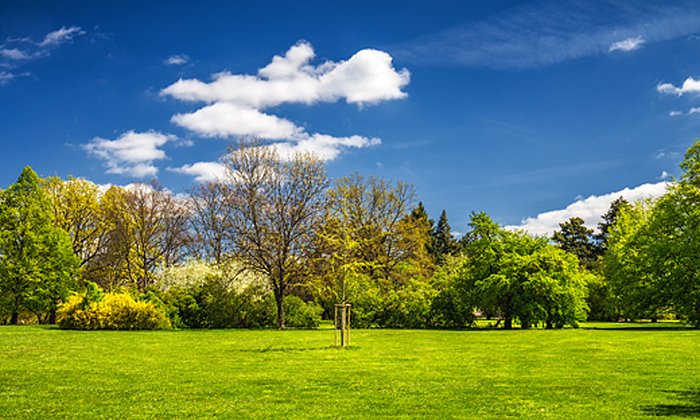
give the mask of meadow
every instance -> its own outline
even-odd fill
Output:
[[[700,332],[673,324],[584,324],[578,329],[550,330],[496,330],[446,331],[424,330],[353,330],[349,349],[333,348],[333,331],[327,328],[315,330],[196,330],[124,332],[108,331],[79,332],[41,326],[0,326],[0,418],[50,417],[158,418],[223,416],[360,418],[367,417],[498,418],[510,417],[635,418],[650,416],[700,417]]]

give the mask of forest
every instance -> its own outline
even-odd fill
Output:
[[[14,184],[0,192],[0,324],[47,323],[70,329],[103,329],[317,327],[323,319],[332,319],[335,303],[351,302],[353,327],[463,329],[478,325],[494,328],[564,328],[585,320],[618,321],[677,319],[700,327],[700,151],[700,140],[688,149],[681,164],[682,176],[669,183],[666,194],[657,199],[630,203],[621,198],[614,201],[594,230],[577,217],[565,221],[548,238],[503,228],[482,211],[469,214],[469,230],[460,238],[454,236],[445,210],[433,221],[409,184],[355,174],[330,182],[324,163],[308,153],[282,160],[273,149],[251,138],[231,148],[221,159],[227,170],[225,179],[196,185],[185,194],[176,194],[155,183],[102,186],[80,178],[40,177],[27,166]]]

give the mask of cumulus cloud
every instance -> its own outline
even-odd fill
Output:
[[[154,131],[140,133],[129,131],[112,140],[96,137],[83,147],[90,154],[104,161],[108,173],[123,175],[139,178],[157,175],[158,169],[152,164],[156,160],[166,159],[165,151],[160,148],[169,141],[175,140],[175,136],[164,134]]]
[[[299,134],[300,129],[291,122],[285,119],[276,116],[263,113],[255,109],[229,103],[219,102],[204,107],[192,113],[174,115],[171,119],[173,123],[207,137],[218,137],[251,136],[275,140],[289,138]]]
[[[223,164],[216,162],[197,162],[192,164],[186,165],[176,168],[168,168],[169,171],[179,173],[190,175],[195,177],[195,181],[200,183],[220,181],[226,178],[226,169]]]
[[[640,48],[644,44],[645,40],[641,37],[637,36],[639,37],[629,38],[611,44],[608,51],[611,52],[618,51],[622,51],[626,52],[635,50]]]
[[[255,137],[272,142],[268,146],[275,148],[282,158],[289,158],[297,152],[310,152],[325,160],[334,160],[347,148],[363,148],[380,144],[382,140],[359,135],[339,136],[309,132],[304,128],[287,119],[264,111],[268,108],[284,104],[302,104],[333,103],[343,100],[348,103],[363,106],[375,104],[384,101],[404,98],[408,95],[402,90],[410,82],[410,74],[407,69],[395,70],[391,56],[385,52],[372,49],[364,49],[352,55],[349,59],[337,62],[328,60],[314,65],[315,51],[309,42],[300,42],[290,48],[282,55],[276,55],[254,75],[225,72],[214,74],[210,83],[195,79],[182,79],[161,90],[161,95],[189,102],[201,102],[206,104],[195,111],[176,114],[171,118],[171,122],[204,137],[234,138]],[[198,176],[193,172],[199,168],[187,167],[182,172]]]
[[[679,96],[690,93],[694,93],[695,94],[700,93],[700,80],[697,80],[692,77],[688,77],[681,86],[676,86],[671,83],[662,83],[658,84],[656,89],[660,93],[667,94],[671,94]]]
[[[311,104],[319,102],[335,102],[342,99],[349,103],[362,104],[372,104],[387,100],[404,98],[407,94],[401,90],[410,82],[410,73],[405,69],[397,71],[392,64],[392,57],[385,52],[372,49],[365,49],[358,52],[346,61],[337,62],[327,61],[315,66],[309,63],[315,55],[312,45],[303,41],[288,49],[285,55],[273,57],[272,62],[259,70],[257,75],[238,75],[225,72],[214,74],[212,82],[206,83],[196,79],[181,79],[161,91],[161,95],[187,101],[211,103],[216,102],[228,102],[242,106],[260,109],[287,103],[298,103]]]
[[[671,178],[671,174],[670,174],[664,170],[664,172],[663,170],[657,179],[664,180]]]
[[[179,54],[181,55],[173,55],[164,60],[163,63],[167,65],[183,65],[189,62],[189,58],[188,56],[184,54]]]
[[[523,220],[520,225],[506,226],[505,228],[513,230],[524,230],[534,235],[551,235],[554,231],[559,229],[559,224],[573,217],[580,217],[584,220],[586,225],[593,228],[601,221],[601,216],[609,209],[611,202],[620,197],[632,202],[643,199],[659,197],[665,194],[668,183],[663,182],[645,184],[632,188],[625,188],[619,191],[598,196],[594,195],[575,201],[564,209],[545,212]]]

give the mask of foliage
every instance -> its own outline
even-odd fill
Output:
[[[64,329],[91,330],[141,330],[164,329],[170,328],[170,324],[164,312],[158,309],[154,303],[135,300],[131,295],[124,293],[108,293],[95,300],[95,296],[86,293],[82,294],[74,294],[59,308],[57,320],[60,327]]]
[[[574,256],[550,246],[545,238],[533,238],[523,233],[506,231],[496,224],[485,213],[473,213],[470,223],[471,230],[467,234],[464,246],[465,258],[458,260],[441,275],[445,276],[447,284],[439,295],[435,305],[437,319],[451,327],[460,327],[473,323],[473,311],[479,309],[489,317],[496,316],[503,319],[505,328],[511,328],[514,320],[518,320],[524,329],[541,322],[548,328],[576,325],[578,320],[584,319],[586,314],[584,273],[579,270],[578,261]]]
[[[0,315],[4,312],[10,316],[10,323],[17,325],[21,311],[28,310],[35,314],[40,322],[51,322],[57,307],[75,286],[75,276],[79,263],[70,246],[70,239],[66,232],[54,226],[50,200],[41,185],[41,180],[29,166],[22,171],[16,183],[3,192],[0,202],[0,303],[4,305]]]
[[[597,261],[599,252],[594,241],[593,229],[586,227],[582,218],[578,217],[571,217],[568,221],[559,224],[561,230],[554,232],[552,239],[560,249],[576,255],[581,266],[590,269],[595,268]]]
[[[432,252],[438,265],[444,263],[446,256],[457,252],[459,248],[457,242],[453,236],[451,227],[448,220],[446,211],[443,209],[437,224],[432,232],[432,237],[433,241],[432,246]]]

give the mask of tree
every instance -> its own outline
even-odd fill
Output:
[[[232,246],[228,233],[231,223],[231,215],[228,203],[231,194],[229,186],[222,182],[207,182],[198,186],[191,191],[189,201],[191,212],[190,222],[194,233],[193,246],[199,252],[200,256],[208,260],[212,260],[217,264],[221,264],[226,256],[232,252]]]
[[[265,146],[256,141],[241,141],[238,147],[230,149],[223,162],[227,169],[231,192],[230,206],[231,216],[231,227],[229,236],[233,249],[234,256],[253,270],[267,277],[274,294],[277,308],[277,324],[280,329],[284,329],[284,297],[290,286],[302,280],[301,276],[316,230],[321,222],[322,212],[325,207],[325,193],[328,183],[324,164],[312,154],[297,154],[287,161],[282,160],[274,148]]]
[[[619,315],[627,319],[658,318],[663,311],[668,309],[670,305],[669,288],[664,286],[663,274],[657,270],[657,257],[652,250],[655,242],[665,242],[661,232],[650,225],[656,205],[653,201],[641,201],[632,205],[622,207],[609,235],[607,251],[603,259],[603,266],[606,279],[611,288],[616,301]]]
[[[441,265],[444,261],[447,255],[453,254],[457,249],[457,244],[452,234],[451,228],[447,216],[446,211],[443,209],[439,220],[432,233],[433,239],[433,254],[438,265]]]
[[[21,310],[30,310],[36,314],[41,323],[54,319],[56,309],[61,300],[66,298],[72,284],[79,263],[70,246],[70,240],[66,232],[53,226],[51,202],[40,184],[40,179],[30,167],[25,167],[17,181],[4,192],[0,204],[0,294],[4,295],[3,301],[9,305],[10,323],[17,324]]]
[[[593,230],[585,226],[584,220],[579,217],[573,217],[567,221],[559,224],[561,230],[554,232],[553,239],[560,249],[578,256],[580,266],[590,269],[595,266],[597,259],[597,254],[592,240],[593,234]]]
[[[188,221],[189,213],[185,203],[179,200],[169,192],[156,185],[135,184],[131,189],[126,191],[125,209],[130,229],[131,251],[128,256],[129,271],[132,283],[136,285],[140,291],[144,291],[152,283],[155,270],[160,266],[170,266],[182,260],[189,239],[188,232]]]
[[[44,180],[42,184],[51,200],[54,217],[54,225],[68,233],[71,239],[71,245],[74,252],[79,259],[82,268],[98,255],[103,244],[105,236],[105,230],[100,215],[100,203],[101,195],[100,188],[95,184],[84,179],[76,178],[70,178],[65,181],[57,177],[49,177]]]
[[[602,217],[602,221],[597,224],[599,232],[594,237],[597,242],[597,247],[596,251],[599,256],[604,254],[608,246],[608,241],[612,228],[615,224],[622,210],[629,207],[630,203],[622,197],[619,197],[612,201],[608,210]]]
[[[522,328],[527,328],[541,321],[549,328],[573,325],[585,316],[585,274],[580,271],[575,257],[549,244],[546,238],[534,238],[522,232],[512,232],[501,228],[484,213],[473,213],[470,222],[470,231],[465,235],[464,256],[461,260],[461,267],[451,269],[456,275],[452,284],[448,283],[436,300],[437,304],[447,301],[450,305],[441,304],[442,319],[447,319],[452,324],[459,324],[459,320],[449,313],[451,307],[467,318],[467,324],[473,310],[478,309],[490,316],[500,316],[504,322],[504,329],[512,328],[514,320],[519,320]]]

